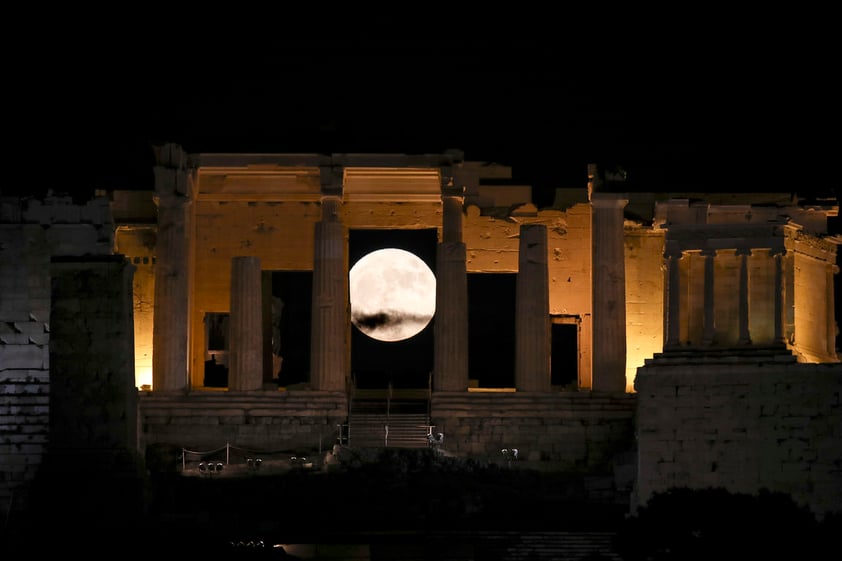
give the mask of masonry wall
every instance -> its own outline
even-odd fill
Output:
[[[0,508],[10,516],[28,506],[32,497],[32,483],[44,469],[54,444],[53,426],[77,427],[80,421],[74,414],[67,418],[58,414],[53,375],[55,367],[50,354],[55,351],[53,316],[54,261],[80,256],[92,262],[113,252],[113,228],[107,199],[101,197],[92,199],[83,205],[73,204],[71,197],[51,197],[42,201],[12,197],[0,199]],[[79,304],[72,312],[74,320],[94,331],[113,332],[106,325],[110,320],[98,324],[89,314],[91,307]],[[130,341],[104,339],[99,350],[131,356],[134,348]],[[107,420],[109,429],[121,425],[134,434],[136,410],[130,408],[121,416]],[[90,332],[86,340],[75,339],[71,345],[78,356],[97,352],[90,340]],[[101,396],[109,408],[114,398],[126,404],[127,395],[112,396],[106,393]],[[106,295],[102,297],[100,309],[110,310],[119,309]],[[118,300],[131,307],[131,293],[123,291]],[[118,289],[126,285],[108,279],[103,286]],[[73,296],[79,299],[100,297],[89,292]],[[101,356],[90,358],[91,363],[103,362]],[[127,444],[130,448],[136,440],[129,434]],[[72,384],[79,380],[69,379],[67,383]]]
[[[639,369],[637,377],[638,504],[643,505],[653,494],[674,487],[706,488],[723,487],[732,492],[754,494],[763,488],[788,494],[820,515],[842,509],[842,364],[795,364],[789,360],[746,360],[741,364],[733,357],[718,364],[688,357],[651,364]]]
[[[347,420],[348,403],[344,392],[290,391],[280,392],[253,392],[213,391],[193,392],[184,396],[168,396],[143,391],[140,396],[141,425],[140,446],[146,456],[155,448],[166,448],[179,452],[184,449],[194,453],[214,451],[229,445],[240,449],[267,453],[280,451],[307,452],[321,448],[326,450],[331,448],[339,435],[338,426]],[[193,454],[193,458],[201,458],[201,454]],[[169,461],[181,461],[174,456]]]
[[[16,511],[28,502],[28,486],[35,477],[45,455],[49,437],[49,324],[50,302],[49,259],[44,230],[40,225],[1,224],[0,229],[0,509],[4,513]]]

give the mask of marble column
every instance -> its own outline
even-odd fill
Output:
[[[544,224],[528,224],[520,226],[518,269],[516,284],[515,353],[515,384],[517,391],[547,392],[551,390],[550,351],[549,284],[547,252],[547,230]]]
[[[250,391],[262,389],[263,383],[263,319],[262,315],[263,305],[261,263],[259,257],[247,256],[238,256],[231,259],[231,282],[229,332],[229,376],[228,389],[236,391]]]
[[[626,321],[625,298],[624,229],[624,209],[629,200],[619,193],[596,193],[591,194],[592,212],[592,258],[593,376],[592,389],[596,391],[607,391],[624,392],[626,388]]]
[[[784,331],[785,341],[791,344],[795,344],[795,306],[794,302],[795,288],[795,251],[790,249],[782,256],[783,263],[784,281],[784,316],[785,320]]]
[[[437,249],[436,313],[434,323],[434,356],[433,391],[466,391],[468,386],[468,332],[466,252],[465,245],[462,241],[462,196],[442,196],[443,209],[442,240]]]
[[[344,229],[340,216],[342,201],[341,196],[331,196],[322,197],[322,220],[315,224],[311,346],[311,367],[310,384],[312,389],[328,391],[344,391],[346,386],[346,348],[347,300],[346,247]]]
[[[667,292],[666,327],[666,338],[665,347],[667,348],[680,346],[680,338],[681,334],[680,323],[681,314],[680,305],[681,301],[680,262],[684,254],[680,251],[671,251],[665,254],[667,271],[666,288]]]
[[[746,248],[740,248],[735,252],[740,261],[739,278],[739,302],[738,306],[739,324],[739,338],[738,343],[746,345],[751,343],[749,320],[749,283],[748,258],[751,254],[751,250]]]
[[[774,268],[775,266],[773,294],[774,300],[774,341],[777,343],[785,343],[784,327],[785,323],[784,301],[785,297],[784,272],[783,256],[786,251],[784,248],[776,248],[770,250],[770,255],[774,260]]]
[[[713,344],[715,339],[715,318],[714,307],[715,303],[714,286],[714,269],[716,252],[713,250],[704,250],[700,253],[704,258],[704,285],[703,290],[704,300],[703,337],[702,344],[708,346]]]
[[[188,362],[189,270],[188,260],[191,229],[192,202],[189,192],[190,175],[187,166],[187,155],[176,145],[165,145],[156,152],[158,162],[154,169],[155,192],[153,198],[157,211],[157,234],[154,291],[155,295],[153,329],[153,391],[160,392],[182,391],[189,388]]]

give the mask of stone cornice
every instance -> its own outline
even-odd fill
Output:
[[[666,228],[666,245],[668,250],[674,251],[773,248],[784,247],[784,232],[785,228],[783,224],[695,224],[693,225],[674,225]]]
[[[370,201],[381,202],[385,201],[412,202],[436,202],[441,201],[442,189],[441,174],[439,168],[387,168],[365,167],[346,167],[344,171],[343,192],[345,201]]]
[[[790,238],[796,252],[803,255],[822,261],[833,263],[835,259],[837,248],[840,242],[837,238],[830,237],[826,238],[815,237],[799,231],[793,233]]]

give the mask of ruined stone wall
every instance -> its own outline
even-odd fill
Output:
[[[637,376],[638,502],[641,506],[655,493],[674,487],[706,488],[723,487],[734,493],[756,494],[761,488],[790,494],[796,502],[809,506],[817,515],[839,510],[842,503],[842,473],[839,465],[842,448],[842,364],[796,364],[789,354],[763,360],[759,357],[737,363],[736,358],[724,359],[719,364],[690,357],[661,360],[640,369]]]
[[[54,343],[53,306],[53,260],[76,256],[92,260],[112,254],[113,247],[113,229],[107,200],[100,196],[82,205],[75,205],[70,197],[49,196],[42,201],[12,197],[0,200],[0,506],[6,514],[26,507],[29,501],[30,485],[43,466],[54,441],[52,426],[61,425],[69,431],[77,425],[75,415],[63,418],[56,410],[52,352]],[[132,356],[133,346],[118,340],[105,340],[103,344],[118,352]],[[133,422],[136,411],[130,410],[123,417],[110,419],[111,427]],[[73,311],[78,320],[84,323],[89,307],[80,305]],[[76,353],[92,353],[95,349],[76,340]],[[111,309],[113,302],[105,297],[101,306]],[[92,322],[89,328],[95,331],[106,326]],[[131,294],[124,294],[126,304],[131,302]],[[115,399],[126,400],[124,393]]]

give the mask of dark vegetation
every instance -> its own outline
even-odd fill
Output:
[[[630,516],[627,505],[593,499],[582,475],[536,471],[515,463],[503,464],[453,458],[434,449],[341,449],[332,462],[309,469],[299,466],[276,472],[253,473],[236,477],[184,475],[167,454],[148,458],[146,476],[133,479],[98,474],[92,477],[73,476],[42,481],[33,496],[37,509],[8,528],[4,560],[26,555],[81,552],[188,555],[219,554],[231,559],[259,553],[257,549],[233,549],[235,544],[260,543],[262,554],[279,556],[272,543],[369,543],[406,539],[420,540],[454,531],[470,536],[472,532],[607,531],[616,533],[615,550],[627,561],[660,561],[708,559],[826,559],[833,539],[842,534],[842,515],[817,519],[809,510],[797,506],[787,495],[763,491],[756,496],[733,494],[721,489],[675,489],[657,495]]]
[[[806,560],[817,561],[836,558],[838,554],[837,540],[842,533],[842,512],[818,518],[808,509],[798,506],[787,494],[762,491],[755,495],[732,493],[720,488],[693,490],[686,488],[677,488],[654,496],[636,514],[626,519],[617,535],[615,547],[625,561],[688,561],[720,559]]]
[[[343,449],[338,462],[318,470],[292,469],[283,474],[224,479],[186,478],[178,474],[159,474],[154,483],[154,500],[150,516],[161,518],[176,514],[183,519],[203,519],[205,528],[214,536],[253,534],[260,528],[266,528],[271,535],[262,538],[297,540],[317,538],[330,541],[331,536],[362,535],[396,532],[426,532],[446,530],[548,530],[616,526],[622,519],[626,505],[594,504],[588,501],[582,477],[545,473],[518,467],[449,457],[430,449],[413,450],[386,448],[366,450]]]

